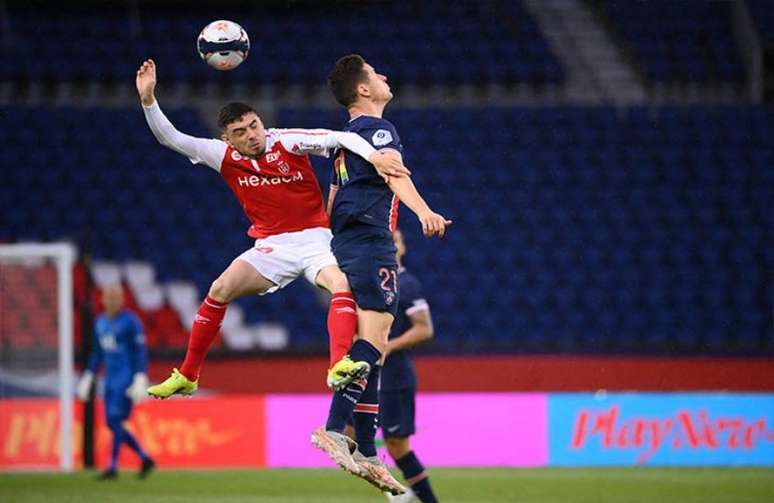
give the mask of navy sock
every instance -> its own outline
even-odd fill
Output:
[[[326,425],[326,430],[331,431],[343,432],[347,423],[352,416],[355,407],[359,400],[366,386],[366,382],[360,382],[356,383],[352,383],[344,389],[334,393]],[[365,361],[369,363],[373,369],[381,354],[373,345],[363,339],[359,339],[353,344],[349,354],[350,358],[354,361]]]
[[[129,431],[122,427],[122,431],[123,439],[130,448],[135,451],[143,462],[146,462],[149,458],[148,454],[145,452],[135,438]]]
[[[381,366],[374,366],[369,374],[366,387],[362,394],[358,403],[354,408],[353,419],[353,424],[355,431],[355,439],[358,444],[358,450],[364,455],[368,457],[376,456],[375,437],[376,432],[379,406],[378,400],[379,380]]]
[[[409,451],[406,455],[395,461],[397,466],[402,472],[406,481],[422,503],[437,503],[438,500],[433,492],[429,479],[424,467],[418,459],[413,451]]]
[[[112,433],[113,433],[113,440],[108,471],[116,471],[118,463],[118,458],[120,451],[121,445],[123,441],[122,429],[120,425],[117,427],[114,425],[109,425]]]

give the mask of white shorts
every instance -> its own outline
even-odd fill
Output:
[[[256,240],[254,247],[241,254],[235,260],[242,260],[250,264],[263,276],[276,284],[264,293],[272,293],[287,286],[302,275],[313,285],[320,270],[328,265],[337,265],[337,261],[331,251],[330,244],[332,237],[331,231],[326,228],[313,228],[295,232],[279,234]]]

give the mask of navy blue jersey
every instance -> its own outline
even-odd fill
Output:
[[[402,267],[398,272],[398,281],[400,292],[397,314],[392,326],[390,337],[392,339],[400,336],[412,327],[412,321],[410,317],[414,312],[430,309],[423,295],[420,282]],[[386,390],[412,388],[416,388],[416,373],[411,351],[407,349],[391,353],[386,360],[382,370],[380,388]]]
[[[382,229],[391,235],[395,229],[397,222],[399,200],[377,172],[371,163],[357,155],[342,149],[337,154],[334,164],[334,178],[331,183],[338,186],[331,215],[331,228],[334,235],[353,223],[360,223]],[[389,148],[404,152],[399,137],[393,125],[385,119],[371,116],[360,116],[349,121],[343,131],[358,133],[377,149]]]
[[[134,374],[138,372],[146,373],[147,365],[147,352],[141,323],[137,316],[126,310],[122,310],[111,318],[104,314],[99,315],[95,322],[93,349],[87,367],[91,372],[96,372],[101,364],[105,364],[105,388],[124,388],[130,385]]]

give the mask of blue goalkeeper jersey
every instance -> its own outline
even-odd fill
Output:
[[[104,362],[105,369],[105,384],[107,388],[125,388],[131,383],[133,375],[138,372],[146,373],[147,367],[147,351],[141,323],[137,316],[127,310],[121,310],[112,319],[105,314],[98,316],[95,322],[93,349],[88,362],[87,369],[95,373]]]
[[[361,157],[341,148],[334,162],[334,173],[332,184],[338,186],[331,214],[331,230],[335,234],[354,224],[364,224],[391,236],[397,224],[399,200],[376,171],[373,165]],[[356,133],[364,138],[376,149],[390,148],[403,153],[403,148],[394,126],[386,119],[370,116],[359,116],[349,121],[343,131]]]

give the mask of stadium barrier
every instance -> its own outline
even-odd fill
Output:
[[[411,443],[428,466],[502,466],[506,467],[646,465],[657,466],[699,466],[722,465],[774,466],[774,394],[676,393],[602,393],[420,393],[417,403],[417,432]],[[272,395],[228,395],[145,403],[137,407],[128,426],[162,467],[331,467],[327,458],[309,444],[309,433],[325,419],[329,403],[328,394],[276,394]],[[0,469],[56,468],[58,464],[57,448],[58,402],[54,399],[15,399],[0,401]],[[98,465],[106,461],[111,437],[100,418],[96,444]],[[81,407],[76,407],[74,446],[80,446]],[[125,448],[121,462],[130,466],[138,460]],[[80,452],[76,452],[76,465],[80,465]],[[101,402],[97,412],[101,419]]]

